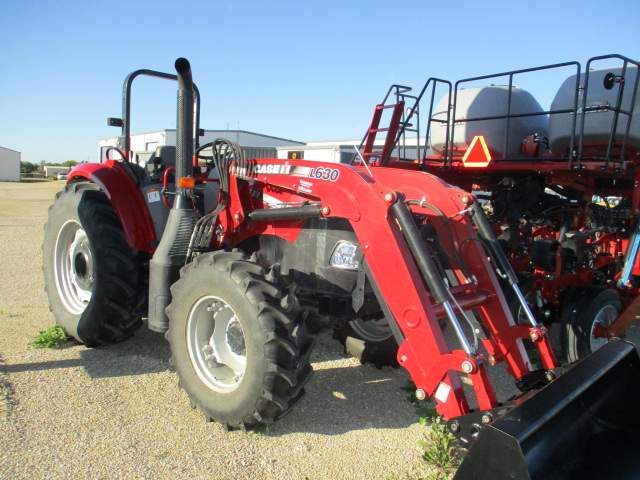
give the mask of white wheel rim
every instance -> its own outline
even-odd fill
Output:
[[[79,315],[84,311],[91,300],[94,282],[94,264],[89,241],[86,233],[79,223],[73,220],[69,220],[59,230],[55,245],[54,256],[54,272],[57,291],[62,303],[67,311],[74,315]]]
[[[612,305],[607,305],[600,310],[596,315],[592,324],[589,337],[591,352],[593,352],[600,348],[608,342],[608,338],[605,336],[595,336],[596,330],[601,332],[608,328],[618,316],[619,314],[618,310]]]
[[[188,353],[192,364],[199,379],[210,389],[222,393],[228,393],[236,389],[242,381],[246,368],[246,349],[244,332],[235,312],[225,301],[213,295],[209,295],[199,299],[190,310],[186,328]]]

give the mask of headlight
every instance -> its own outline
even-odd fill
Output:
[[[359,268],[359,263],[357,259],[358,246],[349,242],[341,241],[336,244],[336,245],[332,254],[330,262],[330,266],[341,269],[356,270]]]

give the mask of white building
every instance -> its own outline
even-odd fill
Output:
[[[336,163],[349,163],[357,154],[356,149],[360,144],[362,140],[343,140],[339,141],[323,141],[309,142],[301,146],[286,146],[276,147],[277,153],[277,158],[284,159],[300,159]],[[425,141],[424,137],[420,137],[418,147],[415,146],[417,142],[416,138],[408,138],[405,143],[394,149],[392,153],[392,157],[399,157],[412,160],[420,157],[423,153],[424,145]],[[385,138],[377,139],[374,144],[374,151],[381,151],[385,140]]]
[[[293,147],[304,146],[303,142],[280,138],[242,130],[205,130],[205,135],[200,138],[200,146],[220,138],[225,138],[239,144],[245,151],[245,155],[254,158],[261,158],[276,157],[276,147],[285,146]],[[158,146],[176,145],[176,129],[169,129],[131,135],[131,150],[137,153],[140,161],[144,161]],[[99,140],[100,157],[101,161],[107,158],[106,152],[109,147],[123,147],[118,144],[120,137],[112,137]],[[110,153],[109,158],[116,158],[117,154]]]
[[[47,177],[54,177],[59,174],[67,174],[69,173],[71,168],[59,165],[56,165],[52,166],[45,166],[43,167],[44,171],[44,176]]]
[[[336,163],[349,163],[356,154],[356,149],[360,144],[362,140],[318,141],[305,143],[241,130],[206,130],[204,136],[200,138],[201,146],[218,138],[225,138],[239,144],[243,149],[247,158],[263,158],[300,159]],[[159,146],[176,145],[176,129],[169,129],[131,135],[131,150],[137,154],[137,162],[142,165]],[[416,159],[422,155],[425,141],[424,137],[417,138],[408,138],[397,148],[392,152],[392,156],[407,159]],[[107,158],[107,148],[116,147],[122,148],[122,137],[111,137],[99,140],[100,155],[101,161]],[[385,138],[376,138],[374,150],[381,150]],[[118,158],[117,152],[109,152],[108,158]]]
[[[20,171],[21,153],[19,152],[2,147],[0,147],[0,181],[11,181],[20,182],[21,178]]]

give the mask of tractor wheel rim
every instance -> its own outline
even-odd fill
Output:
[[[393,335],[392,331],[385,318],[375,320],[365,321],[358,318],[350,322],[351,327],[360,337],[366,341],[377,342],[381,342],[388,339]]]
[[[199,379],[210,389],[222,393],[228,393],[236,389],[242,381],[246,368],[246,348],[244,332],[235,312],[228,303],[216,296],[210,295],[199,299],[190,310],[186,328],[188,353],[192,364]]]
[[[589,336],[590,346],[592,352],[600,348],[609,341],[606,336],[596,336],[597,331],[601,332],[610,326],[619,314],[617,309],[613,305],[608,305],[599,310],[594,318]]]
[[[80,315],[86,308],[92,297],[94,281],[94,263],[89,241],[86,233],[79,223],[70,219],[59,230],[55,246],[54,265],[54,272],[57,290],[62,303],[67,311],[74,315]]]

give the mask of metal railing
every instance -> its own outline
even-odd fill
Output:
[[[417,96],[411,95],[409,86],[393,85],[385,95],[382,105],[392,101],[413,100],[414,104],[403,113],[393,148],[400,158],[407,150],[407,133],[416,133],[417,155],[424,164],[427,160],[433,126],[439,124],[446,127],[444,147],[440,156],[429,156],[428,161],[437,163],[446,168],[458,163],[463,153],[456,149],[454,143],[456,128],[476,122],[504,120],[503,154],[493,158],[497,161],[532,161],[567,162],[567,169],[583,169],[586,162],[599,162],[606,171],[613,165],[618,170],[630,157],[638,155],[638,146],[629,145],[629,137],[640,80],[640,63],[623,56],[614,54],[590,58],[583,72],[580,63],[574,61],[463,79],[456,82],[454,87],[449,81],[431,77]],[[570,104],[561,107],[535,111],[513,111],[514,79],[537,72],[554,71],[566,69],[574,74],[576,80]],[[536,157],[508,154],[514,147],[510,134],[514,119],[558,115],[571,115],[568,145],[565,151],[552,151]],[[478,115],[471,117],[459,114],[458,93],[472,83],[486,82],[490,84],[497,79],[506,79],[507,95],[504,115]],[[605,89],[618,88],[615,105],[606,104],[591,106],[587,105],[593,63],[613,59],[621,60],[621,75],[609,74],[605,80]],[[586,115],[595,111],[613,111],[609,138],[595,145],[587,145],[585,131]],[[438,86],[445,86],[449,88],[445,95],[447,108],[443,118],[434,118],[435,93]],[[428,118],[424,146],[420,145],[420,124],[419,120],[420,104],[423,99],[429,102]],[[628,96],[628,89],[632,89],[630,107],[622,108]],[[379,163],[384,166],[390,161],[391,151]],[[635,66],[635,79],[628,73],[631,66]],[[518,146],[525,139],[518,139]],[[368,131],[361,145],[367,139]],[[542,137],[534,141],[544,141]],[[431,94],[424,98],[426,92]]]

